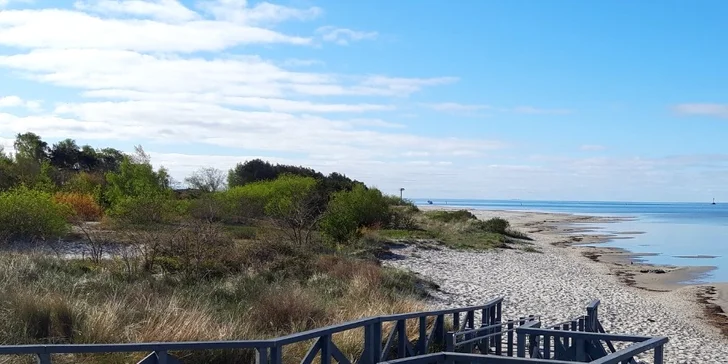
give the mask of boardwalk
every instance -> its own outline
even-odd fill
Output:
[[[34,345],[0,346],[0,355],[35,355],[40,364],[53,364],[53,354],[84,353],[152,352],[136,364],[169,364],[184,363],[174,353],[187,351],[229,349],[246,349],[255,351],[256,364],[278,364],[291,362],[328,364],[334,361],[341,364],[408,363],[416,364],[463,363],[506,364],[531,363],[566,363],[583,362],[605,364],[638,363],[634,357],[651,351],[654,364],[663,364],[663,347],[668,341],[668,337],[651,337],[605,333],[598,317],[599,301],[593,301],[586,306],[585,314],[544,328],[539,316],[531,315],[508,319],[503,318],[503,299],[499,298],[479,306],[374,317],[268,340],[200,342],[66,345]],[[350,358],[343,354],[332,338],[337,334],[353,330],[361,332],[363,346],[358,357]],[[314,341],[303,358],[284,358],[283,354],[285,346],[306,341]],[[614,347],[617,343],[623,343],[619,351]]]

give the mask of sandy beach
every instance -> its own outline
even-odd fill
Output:
[[[601,299],[600,320],[608,332],[615,333],[668,336],[670,340],[665,352],[666,363],[728,363],[728,319],[722,312],[728,305],[728,284],[685,285],[680,283],[698,278],[712,267],[684,267],[651,265],[640,262],[640,257],[620,249],[583,245],[603,242],[616,236],[596,233],[589,224],[610,222],[618,219],[550,213],[503,211],[469,210],[482,220],[498,216],[509,220],[513,228],[526,233],[534,239],[533,244],[542,253],[529,253],[514,249],[480,252],[453,250],[441,247],[435,250],[408,245],[395,251],[404,259],[389,260],[384,264],[413,271],[437,283],[441,289],[433,293],[432,306],[444,307],[472,305],[500,296],[505,298],[504,315],[511,318],[529,314],[540,315],[545,324],[556,323],[584,313],[585,306],[592,299]],[[640,232],[625,232],[615,238],[627,237]],[[650,363],[650,357],[639,358]],[[443,208],[427,206],[423,209]]]

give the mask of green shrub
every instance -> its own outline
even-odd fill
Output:
[[[482,231],[507,235],[510,225],[508,221],[504,219],[499,217],[495,217],[484,221],[477,221],[475,224],[476,228]]]
[[[351,191],[346,191],[338,192],[334,194],[320,223],[321,231],[332,240],[339,242],[344,242],[356,237],[358,233],[358,228],[378,225],[381,226],[389,224],[390,215],[389,207],[386,199],[378,189],[368,189],[357,184]]]
[[[234,239],[238,239],[251,240],[256,238],[257,234],[257,228],[253,226],[232,226],[228,225],[224,229],[229,236]]]
[[[465,222],[465,221],[477,219],[477,217],[469,211],[465,210],[459,210],[455,211],[434,211],[428,214],[432,219],[447,223],[454,222]]]
[[[66,220],[70,213],[69,209],[65,206],[54,202],[52,194],[21,187],[7,192],[0,193],[0,240],[27,240],[32,241],[58,238],[67,233],[69,226]]]
[[[177,201],[162,195],[156,195],[152,194],[132,197],[125,197],[117,201],[109,215],[121,223],[132,225],[142,225],[168,222],[183,214],[185,209],[185,203],[190,203],[187,201]]]
[[[415,219],[415,212],[407,207],[392,207],[391,212],[389,224],[389,229],[408,230],[413,230],[417,228],[417,225]]]

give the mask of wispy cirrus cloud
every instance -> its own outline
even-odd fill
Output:
[[[463,104],[452,102],[445,102],[441,103],[424,104],[432,110],[447,112],[470,112],[475,111],[492,109],[492,107],[488,105],[474,104]]]
[[[538,108],[530,106],[520,106],[511,108],[503,107],[496,107],[486,104],[465,104],[453,102],[445,102],[441,103],[435,103],[425,104],[424,106],[437,111],[451,113],[469,113],[486,110],[494,112],[539,115],[566,115],[571,114],[575,111],[568,109],[556,109]]]
[[[317,29],[315,33],[319,34],[322,40],[328,42],[332,42],[341,45],[347,45],[350,43],[365,40],[372,40],[378,38],[378,33],[373,31],[358,31],[345,28],[341,28],[333,26],[325,26]]]
[[[591,144],[580,145],[579,149],[583,151],[603,151],[607,149],[604,145]]]
[[[708,103],[686,103],[673,106],[673,110],[679,114],[686,115],[711,116],[721,118],[728,118],[728,104]]]

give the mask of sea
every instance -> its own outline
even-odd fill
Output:
[[[552,212],[594,216],[628,217],[632,219],[615,223],[587,224],[596,227],[595,233],[601,234],[606,233],[611,234],[630,233],[618,236],[627,238],[614,239],[602,245],[621,248],[636,253],[650,254],[639,258],[648,263],[682,266],[712,266],[717,267],[699,278],[699,282],[728,282],[728,203],[669,203],[613,202],[504,200],[431,199],[433,206],[461,207],[471,209],[525,211]],[[413,199],[417,205],[429,205],[428,199]]]

